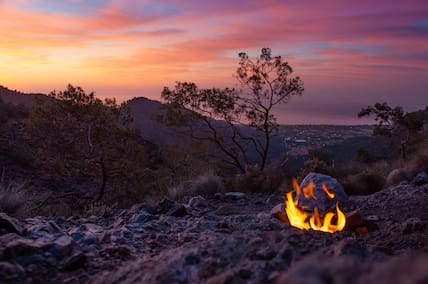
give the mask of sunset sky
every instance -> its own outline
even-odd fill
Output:
[[[120,0],[0,0],[0,85],[26,92],[48,92],[54,89],[61,90],[69,83],[82,86],[86,91],[95,91],[99,97],[115,97],[120,101],[139,95],[159,100],[163,86],[173,87],[176,81],[192,81],[203,87],[235,87],[236,81],[232,76],[237,66],[239,52],[246,51],[252,56],[258,55],[261,47],[271,47],[274,55],[283,55],[306,84],[303,97],[297,97],[276,111],[281,123],[325,123],[346,124],[367,122],[356,118],[356,113],[363,107],[378,101],[388,101],[392,106],[401,105],[408,111],[428,106],[428,1],[362,0],[356,1],[336,0],[328,1],[222,0],[210,1],[148,0],[144,1]]]

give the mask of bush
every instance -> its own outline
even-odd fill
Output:
[[[299,175],[299,180],[303,180],[310,172],[315,172],[330,175],[332,175],[332,168],[324,161],[317,158],[316,158],[309,160],[305,161]]]
[[[279,168],[266,168],[262,173],[257,166],[247,166],[246,172],[245,174],[237,175],[233,178],[232,183],[234,190],[244,192],[272,192],[278,190],[282,183],[284,179],[284,175]]]
[[[381,190],[385,184],[385,178],[381,175],[375,172],[363,172],[358,174],[348,176],[343,183],[344,188],[346,192],[350,195],[368,195],[376,192]]]
[[[95,216],[103,217],[108,216],[113,214],[116,208],[116,204],[111,205],[107,205],[103,202],[102,201],[98,201],[93,203],[86,207],[80,215],[82,216],[80,217],[86,218],[94,215]]]
[[[213,194],[215,193],[224,191],[225,188],[222,179],[211,171],[209,171],[197,177],[191,182],[191,188],[190,186],[191,192],[189,193],[196,194]]]
[[[22,206],[25,202],[25,193],[26,183],[22,182],[21,183],[15,182],[11,182],[6,185],[4,181],[0,181],[0,211],[5,213],[11,215],[15,214]]]
[[[57,201],[57,202],[49,204],[43,204],[43,206],[39,206],[35,209],[31,211],[32,216],[33,215],[51,217],[63,216],[64,217],[69,217],[73,215],[73,212],[69,202],[65,201]]]

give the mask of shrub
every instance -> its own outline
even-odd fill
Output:
[[[368,195],[376,192],[381,190],[385,184],[385,178],[377,173],[375,172],[363,172],[358,174],[348,176],[343,183],[344,188],[346,192],[350,195]]]
[[[83,212],[80,215],[85,218],[89,217],[94,215],[95,216],[103,217],[108,216],[113,214],[116,209],[117,205],[115,204],[111,205],[107,205],[103,202],[101,201],[97,201],[84,208]]]
[[[310,172],[315,172],[330,175],[332,175],[332,170],[325,161],[316,158],[309,160],[305,161],[299,175],[299,180],[303,180]]]
[[[191,182],[191,188],[190,186],[191,192],[189,193],[196,194],[213,194],[215,193],[224,191],[224,185],[222,179],[211,171],[209,171],[197,177]]]
[[[247,166],[245,174],[237,175],[233,178],[232,185],[235,191],[250,192],[272,192],[278,190],[282,183],[284,179],[284,175],[279,168],[266,168],[262,173],[257,166]]]
[[[64,201],[57,201],[57,202],[49,204],[44,204],[43,206],[39,206],[35,209],[31,211],[32,216],[33,215],[51,217],[55,217],[60,216],[69,217],[73,215],[73,212],[71,207],[68,202]]]

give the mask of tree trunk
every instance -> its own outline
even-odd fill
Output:
[[[98,196],[96,200],[96,201],[100,201],[104,199],[105,190],[107,179],[107,174],[105,165],[103,157],[101,157],[99,164],[100,165],[101,175],[101,183]]]

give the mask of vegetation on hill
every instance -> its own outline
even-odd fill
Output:
[[[268,163],[265,153],[269,151],[271,135],[275,134],[276,122],[270,111],[278,103],[287,101],[290,96],[297,95],[303,90],[299,79],[288,78],[292,69],[279,57],[270,57],[270,50],[263,50],[260,58],[251,64],[246,54],[241,54],[241,65],[250,64],[237,72],[244,85],[255,90],[249,98],[232,89],[199,89],[194,83],[178,83],[175,90],[164,89],[163,96],[173,107],[167,117],[173,126],[186,125],[196,130],[193,134],[205,134],[202,122],[212,131],[210,139],[177,139],[176,135],[165,144],[157,145],[143,138],[140,132],[133,126],[131,109],[138,111],[137,102],[119,104],[113,99],[100,100],[92,93],[85,92],[82,88],[69,85],[62,91],[53,91],[47,96],[24,105],[6,102],[0,99],[0,210],[12,214],[33,215],[108,214],[113,208],[124,207],[149,199],[157,202],[166,197],[179,199],[188,196],[211,194],[221,191],[246,191],[251,192],[289,190],[292,177],[302,178],[313,171],[332,175],[342,183],[349,194],[369,194],[379,190],[386,185],[406,180],[411,181],[419,172],[428,171],[427,134],[428,109],[406,114],[400,107],[391,108],[385,103],[366,108],[360,112],[360,116],[375,114],[379,123],[375,128],[374,134],[382,139],[372,140],[369,148],[366,140],[349,140],[337,145],[310,149],[304,159],[288,157],[286,162]],[[389,150],[389,155],[381,154],[392,145],[398,146],[403,136],[405,139],[405,154]],[[264,69],[269,67],[278,77],[270,82]],[[258,164],[254,165],[249,156],[255,153],[258,158]],[[213,150],[213,143],[226,151],[221,156],[219,151]],[[254,132],[240,126],[246,121]],[[215,126],[231,127],[217,132]],[[270,90],[269,84],[276,84],[276,89]],[[154,102],[138,101],[155,106]],[[298,163],[302,165],[295,169],[290,169]],[[224,118],[220,122],[213,118]],[[161,116],[166,113],[160,108]],[[283,69],[285,74],[277,74]],[[156,111],[149,116],[157,116]]]

